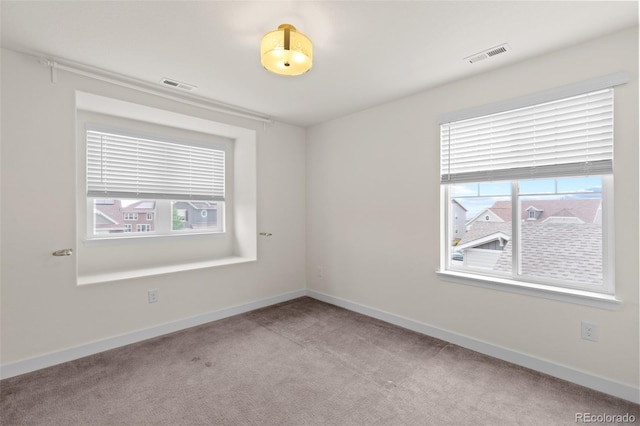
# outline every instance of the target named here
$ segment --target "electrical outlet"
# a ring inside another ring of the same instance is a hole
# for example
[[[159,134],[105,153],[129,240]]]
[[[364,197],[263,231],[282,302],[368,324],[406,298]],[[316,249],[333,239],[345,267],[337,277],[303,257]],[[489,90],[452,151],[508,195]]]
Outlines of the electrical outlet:
[[[158,302],[159,294],[158,290],[156,289],[150,289],[152,290],[148,290],[148,303],[154,303]]]
[[[583,321],[582,323],[581,321],[581,335],[582,339],[593,341],[598,341],[598,339],[597,326],[593,324],[587,323]]]

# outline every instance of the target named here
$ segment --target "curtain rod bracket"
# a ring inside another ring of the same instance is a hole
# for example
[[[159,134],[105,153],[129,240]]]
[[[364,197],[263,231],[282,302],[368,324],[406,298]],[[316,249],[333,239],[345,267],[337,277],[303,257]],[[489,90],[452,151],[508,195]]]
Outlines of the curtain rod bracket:
[[[38,62],[43,65],[50,67],[50,73],[51,83],[57,83],[57,73],[56,69],[58,64],[54,61],[49,60],[45,58],[40,58]]]

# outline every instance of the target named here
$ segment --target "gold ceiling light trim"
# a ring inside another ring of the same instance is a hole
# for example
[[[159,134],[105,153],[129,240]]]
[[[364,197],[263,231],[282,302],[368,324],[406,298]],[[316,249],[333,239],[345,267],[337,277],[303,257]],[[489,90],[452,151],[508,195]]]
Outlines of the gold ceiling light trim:
[[[289,24],[282,24],[275,30],[264,35],[261,42],[261,62],[265,69],[277,74],[292,76],[303,74],[311,69],[313,56],[313,48],[311,40],[302,33],[298,32],[294,26]]]

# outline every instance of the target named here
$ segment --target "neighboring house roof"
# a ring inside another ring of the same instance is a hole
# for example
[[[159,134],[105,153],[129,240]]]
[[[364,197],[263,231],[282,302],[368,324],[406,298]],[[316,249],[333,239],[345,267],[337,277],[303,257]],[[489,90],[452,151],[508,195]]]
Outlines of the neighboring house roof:
[[[596,284],[602,284],[602,228],[600,222],[600,200],[536,200],[524,201],[524,205],[529,204],[543,211],[537,220],[527,220],[528,214],[522,214],[523,220],[520,224],[522,249],[521,268],[522,274],[536,277]],[[494,269],[500,271],[511,271],[512,259],[512,222],[495,222],[477,221],[471,226],[457,245],[455,249],[474,249],[499,238],[508,241],[501,253]]]
[[[494,239],[500,238],[510,240],[511,236],[511,223],[499,222],[477,222],[464,235],[456,247],[456,249],[471,248],[485,243]]]
[[[551,217],[575,217],[579,219],[584,223],[598,223],[601,204],[601,199],[566,199],[546,200],[537,199],[533,200],[525,200],[521,201],[521,220],[528,220],[528,211],[531,207],[540,212],[536,219],[537,222],[543,222]],[[511,201],[497,201],[490,209],[498,215],[505,221],[511,221]]]
[[[510,201],[506,202],[496,202],[489,210],[505,222],[511,222],[512,218],[511,206],[511,202]],[[506,207],[502,205],[506,203]],[[495,205],[499,203],[501,205]]]
[[[216,210],[217,208],[217,203],[215,202],[204,201],[202,202],[188,202],[188,204],[192,206],[195,209],[202,210],[204,209],[209,210]]]
[[[454,200],[453,198],[452,203],[454,203],[461,208],[462,208],[466,213],[467,209],[455,199]]]
[[[100,224],[102,225],[109,224],[116,225],[119,223],[118,222],[98,209],[94,209],[94,213],[96,216],[96,224]],[[99,218],[105,219],[101,221],[100,221]]]
[[[122,217],[120,210],[120,205],[117,200],[107,199],[98,199],[95,203],[94,213],[98,216],[108,218],[108,222],[109,222],[113,225],[117,225],[118,221],[117,219]],[[104,222],[101,226],[107,226]]]
[[[487,235],[472,242],[462,244],[458,243],[456,247],[457,250],[460,250],[468,248],[473,248],[497,241],[499,241],[501,246],[506,242],[511,241],[511,236],[501,232],[497,232],[493,234]]]
[[[537,200],[525,200],[521,201],[521,220],[527,220],[531,222],[543,222],[548,221],[552,218],[575,218],[583,223],[601,223],[601,200],[597,199],[567,199],[545,200],[535,199]],[[496,221],[511,222],[512,218],[511,201],[496,201],[492,207],[486,209],[466,223],[475,226],[482,221],[484,217],[488,214]],[[538,212],[535,219],[530,219],[528,213],[531,208]]]
[[[521,274],[536,277],[595,284],[601,284],[603,271],[602,266],[602,226],[595,224],[563,223],[548,223],[522,222],[521,227],[522,240]],[[510,240],[502,251],[494,270],[505,271],[511,271],[512,259],[512,244]],[[579,244],[579,250],[575,249]]]
[[[485,209],[471,219],[466,222],[467,226],[474,224],[478,222],[511,222],[511,209],[510,204],[508,208],[499,208],[493,207]],[[484,220],[485,216],[489,216],[491,220]]]
[[[548,217],[542,221],[543,223],[552,222],[560,222],[560,221],[564,222],[585,223],[582,219],[575,214],[575,212],[568,209],[563,209],[559,211]]]
[[[120,208],[120,212],[133,213],[145,212],[150,211],[154,211],[156,202],[153,200],[139,200]],[[115,200],[118,205],[121,206],[121,200]]]

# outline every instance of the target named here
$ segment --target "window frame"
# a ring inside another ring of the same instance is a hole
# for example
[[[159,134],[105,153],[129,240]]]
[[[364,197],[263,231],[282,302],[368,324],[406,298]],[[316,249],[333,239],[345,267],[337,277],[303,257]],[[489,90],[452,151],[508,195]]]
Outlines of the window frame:
[[[499,280],[504,284],[534,288],[538,286],[561,292],[584,292],[594,295],[600,295],[606,298],[615,296],[613,233],[614,228],[613,213],[613,175],[602,175],[602,189],[601,193],[602,215],[602,283],[600,287],[577,284],[575,282],[535,277],[518,274],[520,262],[518,256],[521,237],[520,227],[521,221],[517,220],[511,220],[512,246],[512,273],[502,273],[469,267],[457,267],[452,261],[452,256],[455,249],[450,243],[454,222],[450,209],[451,203],[450,188],[451,184],[442,185],[441,196],[441,202],[443,223],[441,227],[443,231],[441,237],[441,260],[440,273],[447,273],[460,274],[465,277],[483,280]],[[518,181],[510,181],[511,185],[510,197],[512,218],[520,218],[520,197]]]
[[[151,232],[150,229],[150,224],[136,224],[136,233],[143,233]],[[144,229],[146,230],[143,230]]]
[[[258,130],[246,125],[225,123],[205,112],[188,114],[177,112],[173,106],[159,107],[137,99],[115,98],[78,90],[75,94],[76,123],[75,127],[77,184],[75,188],[76,212],[76,284],[80,286],[125,280],[257,261],[258,255],[257,200],[257,154]],[[228,146],[227,193],[225,211],[225,234],[187,234],[127,239],[86,240],[87,214],[85,179],[84,124],[91,121],[107,123],[120,127],[125,123],[133,123],[141,130],[154,132],[158,127],[171,130],[175,134],[207,135],[218,138]]]
[[[156,205],[152,218],[155,222],[154,230],[148,231],[137,231],[113,233],[94,233],[94,226],[95,215],[91,214],[94,208],[93,200],[108,198],[107,196],[97,197],[88,196],[85,189],[84,193],[86,206],[86,230],[84,241],[90,243],[94,241],[119,240],[132,240],[146,238],[168,238],[189,236],[201,234],[214,235],[220,237],[225,237],[227,231],[226,224],[226,211],[227,205],[226,201],[214,201],[223,208],[217,211],[217,226],[213,228],[185,229],[173,230],[171,225],[172,211],[172,202],[181,201],[202,201],[198,200],[169,199],[137,198],[141,200],[145,199],[154,201]],[[120,124],[115,125],[97,121],[92,116],[91,119],[83,120],[82,128],[84,132],[84,165],[87,167],[86,140],[87,131],[103,131],[117,134],[133,138],[140,138],[185,145],[208,148],[225,152],[225,192],[230,192],[230,176],[232,172],[229,164],[233,156],[229,154],[230,149],[223,143],[214,141],[200,140],[192,138],[161,135],[156,131],[146,131]],[[123,221],[138,221],[140,216],[137,212],[123,213]],[[85,174],[84,184],[86,188],[87,179]],[[147,217],[151,212],[147,212]]]
[[[448,185],[441,184],[440,257],[439,268],[436,272],[437,276],[444,281],[537,297],[584,305],[611,310],[618,310],[623,302],[615,296],[615,261],[613,179],[613,173],[603,180],[602,200],[603,208],[603,280],[607,286],[607,293],[595,292],[513,279],[463,272],[450,269],[450,248],[451,224],[449,218],[449,207]],[[624,71],[618,72],[514,98],[443,114],[438,119],[438,124],[442,124],[539,104],[603,89],[611,88],[628,83],[631,79],[631,73]],[[616,113],[616,105],[614,101],[614,116]]]

